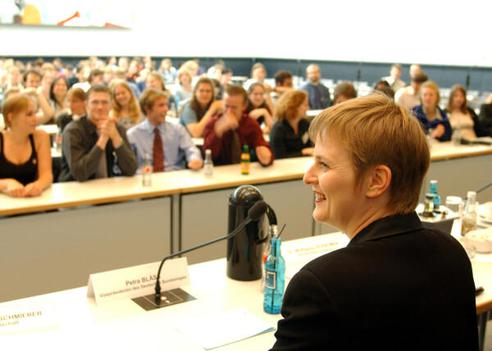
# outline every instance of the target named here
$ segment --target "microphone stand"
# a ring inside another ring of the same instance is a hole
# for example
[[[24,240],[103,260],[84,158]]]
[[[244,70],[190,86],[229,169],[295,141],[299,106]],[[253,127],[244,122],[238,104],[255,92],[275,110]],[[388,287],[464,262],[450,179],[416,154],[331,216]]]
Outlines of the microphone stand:
[[[167,256],[161,261],[158,271],[155,288],[155,301],[156,305],[160,305],[161,297],[160,274],[165,261],[169,259],[195,250],[215,243],[224,240],[233,238],[236,235],[247,225],[254,220],[258,220],[266,211],[268,205],[263,201],[258,201],[249,209],[248,214],[244,221],[239,224],[232,232],[226,235],[201,244],[199,244],[190,248],[182,250]]]
[[[476,191],[477,194],[487,189],[491,186],[492,186],[492,182],[491,182],[486,185],[477,190]]]

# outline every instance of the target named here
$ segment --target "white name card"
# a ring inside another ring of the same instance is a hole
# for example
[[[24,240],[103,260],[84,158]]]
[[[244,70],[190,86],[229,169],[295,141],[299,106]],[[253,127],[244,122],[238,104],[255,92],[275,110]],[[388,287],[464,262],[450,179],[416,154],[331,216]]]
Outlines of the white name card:
[[[157,276],[157,271],[161,262],[159,262],[92,274],[89,277],[87,297],[94,298],[96,304],[107,301],[124,298],[131,298],[138,297],[153,293]],[[185,257],[165,261],[162,269],[160,279],[162,291],[178,288],[188,283],[189,280],[187,259]]]
[[[0,334],[7,334],[28,331],[53,327],[58,325],[58,318],[52,305],[35,305],[31,304],[23,305],[17,303],[12,305],[0,308]]]

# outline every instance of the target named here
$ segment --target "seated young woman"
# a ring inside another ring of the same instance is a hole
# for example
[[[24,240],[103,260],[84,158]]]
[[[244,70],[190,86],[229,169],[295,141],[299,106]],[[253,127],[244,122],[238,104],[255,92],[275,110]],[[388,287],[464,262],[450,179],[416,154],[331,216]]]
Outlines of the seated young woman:
[[[446,110],[452,128],[454,133],[459,133],[459,138],[470,140],[478,137],[487,136],[487,133],[482,126],[474,110],[467,105],[466,89],[461,85],[457,84],[452,87],[450,94]]]
[[[269,93],[268,95],[263,84],[258,82],[251,85],[248,90],[248,101],[246,110],[251,118],[255,118],[262,128],[264,133],[268,133],[271,129],[273,125],[273,108]]]
[[[185,126],[193,138],[202,137],[205,127],[214,115],[222,111],[222,101],[214,101],[214,84],[210,78],[200,78],[195,86],[192,97],[188,102],[184,104],[180,117],[180,122]]]
[[[0,191],[12,197],[27,197],[38,196],[51,185],[53,178],[52,173],[49,135],[41,130],[36,130],[36,124],[35,105],[31,98],[24,94],[13,94],[4,101],[2,111],[7,129],[0,132]]]
[[[138,102],[132,90],[127,82],[122,80],[114,80],[111,85],[111,91],[113,107],[109,115],[113,117],[122,125],[127,129],[139,123],[142,118],[142,116]]]
[[[272,128],[270,135],[270,146],[276,159],[312,155],[313,151],[313,145],[308,135],[309,123],[305,117],[307,111],[309,107],[308,102],[308,96],[306,92],[302,90],[292,90],[284,93],[278,101],[276,107],[275,115],[276,121]]]
[[[446,112],[439,107],[440,95],[438,85],[432,81],[427,81],[421,85],[421,105],[418,105],[412,109],[412,111],[416,118],[420,121],[421,125],[425,132],[430,134],[431,137],[440,141],[449,141],[451,138],[452,130]]]

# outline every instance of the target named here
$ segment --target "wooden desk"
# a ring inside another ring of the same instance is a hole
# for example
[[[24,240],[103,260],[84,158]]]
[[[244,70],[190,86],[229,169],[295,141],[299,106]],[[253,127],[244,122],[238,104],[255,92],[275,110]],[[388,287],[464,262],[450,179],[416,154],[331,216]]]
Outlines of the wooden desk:
[[[241,176],[238,165],[215,167],[213,177],[205,177],[202,171],[196,172],[187,170],[154,174],[151,187],[141,187],[141,176],[96,180],[83,183],[73,182],[55,184],[38,198],[14,199],[0,194],[0,216],[23,215],[0,218],[0,231],[4,244],[0,246],[0,276],[17,283],[0,290],[0,301],[29,296],[84,285],[89,273],[155,261],[164,255],[227,233],[227,215],[228,197],[236,187],[242,184],[252,184],[259,187],[265,199],[276,210],[280,224],[287,223],[283,238],[288,239],[299,238],[299,233],[316,234],[331,232],[336,229],[316,224],[312,221],[313,197],[310,187],[303,185],[302,178],[310,158],[294,158],[275,161],[272,167],[265,168],[256,163],[251,164],[251,175]],[[433,146],[433,159],[428,179],[438,179],[442,196],[458,194],[464,196],[469,189],[475,189],[489,182],[492,169],[492,146],[453,146],[449,142]],[[199,262],[224,256],[225,242],[189,255],[190,262]],[[492,188],[478,195],[479,202],[492,201]],[[42,279],[43,275],[50,275],[49,281]],[[10,267],[16,267],[15,273]]]
[[[151,262],[179,249],[217,237],[227,232],[227,200],[230,193],[240,184],[254,184],[259,186],[267,201],[275,207],[281,223],[287,223],[286,237],[295,237],[294,233],[312,233],[312,192],[300,181],[308,158],[279,160],[274,167],[264,168],[254,162],[251,166],[251,175],[241,176],[239,165],[216,167],[212,177],[205,177],[202,171],[196,172],[187,170],[152,174],[152,187],[142,187],[141,176],[95,180],[82,183],[75,182],[57,183],[37,198],[15,199],[0,194],[0,216],[17,216],[0,218],[0,232],[4,243],[0,247],[0,276],[13,282],[0,290],[0,301],[35,295],[86,284],[89,273]],[[225,252],[225,242],[191,256],[189,261],[196,262],[224,256]],[[291,204],[283,202],[285,187],[302,197],[302,201]]]
[[[190,266],[190,284],[183,288],[197,299],[196,300],[150,312],[146,312],[130,300],[123,299],[96,306],[92,299],[87,299],[85,287],[58,292],[0,304],[0,311],[8,307],[21,308],[25,306],[35,307],[50,306],[54,308],[58,317],[58,325],[46,329],[1,336],[2,348],[24,350],[48,346],[50,350],[64,350],[68,348],[78,350],[96,349],[125,350],[135,349],[192,350],[203,350],[192,341],[175,330],[177,321],[191,320],[196,317],[212,316],[219,312],[243,308],[276,327],[280,315],[270,315],[263,312],[262,307],[261,281],[241,282],[227,278],[225,272],[226,267],[225,258]],[[347,240],[340,234],[322,235],[283,243],[284,256],[289,257],[288,252],[292,252],[301,247],[305,253],[312,247],[325,247],[325,253],[346,245]],[[265,350],[271,347],[275,341],[274,333],[263,334],[216,349],[219,350],[238,351],[247,350]],[[473,268],[484,272],[488,277],[492,276],[490,266],[477,257],[473,262]],[[477,299],[477,309],[485,303],[490,303],[491,299],[490,295],[483,295]],[[492,279],[483,282],[486,291],[492,291]],[[287,270],[300,268],[300,262],[293,268],[290,260],[286,258]],[[315,248],[314,255],[320,254]],[[484,257],[485,262],[491,257]],[[308,261],[310,255],[305,256]]]

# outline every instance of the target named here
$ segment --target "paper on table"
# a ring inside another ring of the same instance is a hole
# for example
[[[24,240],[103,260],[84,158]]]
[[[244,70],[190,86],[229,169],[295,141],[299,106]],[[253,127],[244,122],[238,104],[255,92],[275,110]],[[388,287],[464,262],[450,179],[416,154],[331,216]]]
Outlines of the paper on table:
[[[200,318],[195,318],[192,320],[185,320],[178,322],[177,330],[194,340],[205,349],[208,350],[232,343],[264,333],[270,332],[275,329],[265,321],[243,309],[237,309],[228,311],[220,312],[211,316]]]
[[[341,233],[332,234],[309,237],[296,242],[291,246],[289,242],[286,242],[282,248],[282,254],[286,262],[286,272],[285,276],[288,281],[304,266],[309,262],[325,254],[344,247],[348,244],[349,240],[347,236]]]

